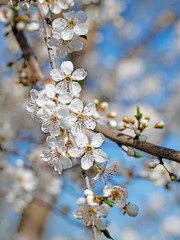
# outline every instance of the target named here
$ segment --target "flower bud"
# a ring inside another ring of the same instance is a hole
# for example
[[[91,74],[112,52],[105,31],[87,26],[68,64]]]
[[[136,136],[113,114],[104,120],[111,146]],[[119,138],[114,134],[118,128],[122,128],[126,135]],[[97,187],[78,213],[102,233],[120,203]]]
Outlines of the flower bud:
[[[117,123],[116,128],[118,129],[116,130],[122,131],[127,128],[126,127],[126,126],[124,122],[120,121],[118,122]]]
[[[135,129],[135,133],[138,137],[139,135],[140,137],[141,131],[137,129],[136,131]]]
[[[135,204],[128,204],[127,206],[126,204],[125,210],[128,215],[132,217],[136,217],[138,215],[139,207]]]
[[[140,135],[138,139],[139,139],[140,142],[146,142],[147,138],[148,137],[144,135]]]
[[[169,176],[171,180],[171,181],[175,181],[177,178],[177,177],[173,172],[172,174],[170,171]]]
[[[113,118],[117,116],[115,115],[117,115],[115,111],[111,111],[111,112],[107,114],[107,117]]]
[[[93,116],[94,116],[95,119],[98,119],[100,116],[100,114],[96,111]]]
[[[94,194],[91,190],[87,189],[84,191],[84,195],[86,196],[90,195],[94,195]]]
[[[159,122],[155,124],[154,128],[163,128],[164,126],[164,122],[163,121],[159,121]]]
[[[128,117],[124,117],[123,119],[123,123],[124,122],[129,124],[130,122],[129,118]]]
[[[22,3],[22,10],[27,11],[29,9],[30,5],[27,3]]]
[[[109,121],[108,123],[110,127],[115,128],[117,126],[117,122],[114,120]]]
[[[145,119],[149,121],[150,120],[150,116],[148,114],[147,116],[146,114]]]
[[[25,26],[25,23],[22,21],[21,21],[17,23],[16,26],[17,30],[20,31],[24,30]]]
[[[92,204],[94,201],[94,195],[87,195],[86,200],[87,200],[87,204]]]
[[[135,119],[133,118],[131,118],[130,121],[131,124],[135,124]]]
[[[36,31],[39,29],[39,23],[35,22],[30,22],[32,23],[27,24],[26,29],[27,32],[31,32]]]
[[[99,100],[97,99],[93,99],[94,104],[97,105],[99,104]]]
[[[154,169],[157,165],[157,163],[153,161],[149,162],[149,165],[148,165],[150,169]]]
[[[146,128],[148,125],[148,120],[144,119],[142,121],[141,119],[141,124],[143,128]]]
[[[102,102],[100,105],[98,110],[101,111],[102,111],[106,110],[109,106],[110,105],[106,102]]]
[[[133,148],[129,147],[127,153],[128,156],[134,156],[135,152]]]

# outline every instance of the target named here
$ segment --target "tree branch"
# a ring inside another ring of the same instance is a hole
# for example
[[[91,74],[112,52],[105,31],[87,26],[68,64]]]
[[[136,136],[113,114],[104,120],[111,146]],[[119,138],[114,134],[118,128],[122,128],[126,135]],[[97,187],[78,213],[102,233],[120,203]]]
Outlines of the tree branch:
[[[180,151],[176,151],[168,148],[163,147],[149,143],[144,143],[134,139],[134,138],[128,135],[126,135],[116,130],[110,129],[110,128],[105,126],[98,123],[96,125],[95,132],[99,132],[103,134],[106,137],[117,143],[117,144],[121,146],[122,145],[129,146],[138,149],[142,151],[150,154],[159,158],[163,158],[176,162],[180,163]]]

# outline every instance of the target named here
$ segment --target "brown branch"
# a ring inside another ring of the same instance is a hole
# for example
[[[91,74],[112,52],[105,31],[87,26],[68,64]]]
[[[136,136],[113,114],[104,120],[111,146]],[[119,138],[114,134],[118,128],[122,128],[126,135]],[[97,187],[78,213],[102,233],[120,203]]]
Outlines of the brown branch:
[[[51,37],[51,33],[47,23],[45,19],[45,16],[43,11],[41,7],[41,4],[37,1],[36,0],[36,4],[38,8],[41,18],[43,22],[44,34],[44,38],[46,45],[48,40]],[[52,69],[56,68],[55,60],[54,58],[53,49],[48,47],[49,60],[51,65]]]
[[[163,158],[180,163],[180,151],[178,151],[163,147],[149,143],[145,142],[147,143],[140,142],[132,137],[128,135],[126,135],[116,130],[110,129],[110,128],[103,125],[97,123],[96,125],[95,132],[99,132],[103,134],[106,137],[117,143],[119,146],[123,145],[132,147],[155,156],[159,158]]]
[[[32,49],[29,44],[23,32],[24,31],[18,31],[15,25],[12,27],[12,31],[23,53],[23,58],[27,60],[29,65],[32,70],[33,74],[34,72],[34,77],[39,81],[44,80],[45,76],[41,69],[41,68],[38,62],[36,57],[33,52]]]

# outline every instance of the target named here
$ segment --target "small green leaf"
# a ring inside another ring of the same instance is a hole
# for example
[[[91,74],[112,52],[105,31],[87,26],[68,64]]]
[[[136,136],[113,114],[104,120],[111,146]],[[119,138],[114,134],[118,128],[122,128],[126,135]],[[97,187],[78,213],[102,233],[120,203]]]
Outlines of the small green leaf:
[[[145,156],[138,153],[139,152],[134,152],[134,157],[138,158],[143,157]]]
[[[137,115],[136,113],[135,117],[139,122],[141,120],[143,115],[140,111],[139,106],[137,106]]]
[[[106,229],[104,230],[100,230],[104,235],[106,238],[110,239],[114,240],[113,239],[110,234],[108,230]]]
[[[87,40],[87,35],[80,35],[80,37],[86,40]]]

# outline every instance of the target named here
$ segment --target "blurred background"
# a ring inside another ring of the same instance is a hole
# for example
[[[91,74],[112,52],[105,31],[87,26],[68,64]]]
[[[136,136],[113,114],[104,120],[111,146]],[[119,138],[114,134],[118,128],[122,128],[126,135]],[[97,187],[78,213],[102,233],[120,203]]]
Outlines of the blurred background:
[[[109,111],[117,111],[116,121],[121,120],[124,116],[133,117],[136,113],[136,107],[139,106],[142,113],[151,117],[150,127],[162,119],[165,123],[164,130],[154,129],[146,131],[147,141],[180,151],[180,0],[77,0],[74,10],[82,9],[88,14],[87,26],[89,30],[87,40],[81,40],[84,45],[83,51],[77,52],[67,56],[74,63],[75,68],[82,67],[88,72],[88,76],[84,82],[81,97],[86,104],[95,98],[109,103]],[[92,239],[91,234],[77,219],[73,218],[73,211],[77,209],[76,200],[84,194],[84,185],[80,170],[76,167],[63,172],[61,176],[54,172],[50,166],[40,161],[39,156],[43,149],[46,135],[41,133],[39,122],[27,116],[26,103],[29,96],[29,90],[33,87],[40,89],[44,83],[33,84],[33,76],[26,62],[21,58],[22,54],[12,33],[0,23],[1,36],[0,41],[0,71],[1,75],[0,82],[0,214],[0,240],[30,240],[63,240],[75,240]],[[145,157],[139,158],[130,157],[114,143],[107,139],[102,147],[109,157],[109,163],[118,165],[117,174],[110,179],[109,184],[126,186],[128,190],[128,200],[139,206],[139,214],[136,218],[132,218],[127,215],[123,216],[120,210],[112,208],[106,220],[111,236],[117,240],[180,240],[180,188],[178,182],[171,182],[167,173],[161,169],[149,170],[148,163],[155,158],[140,152]],[[25,33],[30,44],[48,79],[51,68],[48,59],[47,50],[43,40],[43,36],[37,32]],[[167,161],[164,165],[180,179],[180,165]],[[102,180],[96,184],[95,193],[101,195],[104,184]],[[58,67],[63,60],[57,58],[56,63]],[[35,8],[32,8],[31,15],[36,15]],[[101,235],[99,239],[106,239]],[[93,169],[90,175],[94,176]],[[127,132],[133,136],[133,132]]]

